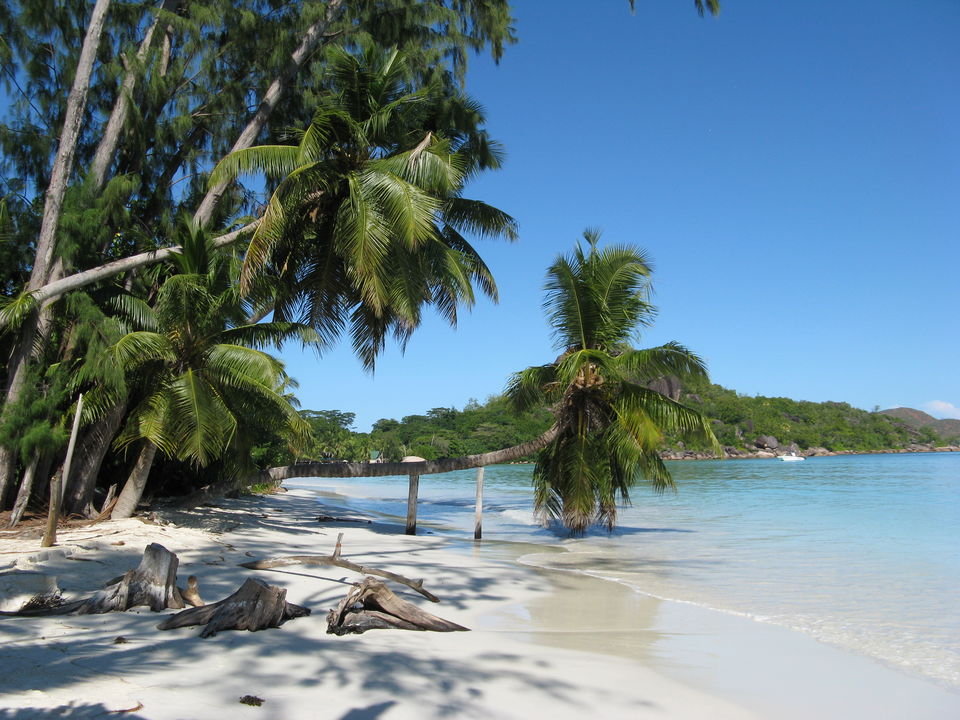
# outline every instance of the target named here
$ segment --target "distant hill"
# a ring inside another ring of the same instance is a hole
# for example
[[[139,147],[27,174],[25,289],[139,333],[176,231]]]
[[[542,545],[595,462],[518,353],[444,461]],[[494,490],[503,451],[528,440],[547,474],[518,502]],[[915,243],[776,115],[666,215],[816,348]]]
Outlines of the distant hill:
[[[901,408],[871,413],[842,402],[809,402],[780,397],[746,396],[721,386],[703,382],[683,385],[675,378],[663,378],[650,384],[652,388],[702,412],[710,420],[715,435],[730,457],[745,457],[760,450],[814,454],[928,449],[947,444],[960,444],[960,420],[938,420],[918,410]],[[513,414],[504,396],[492,396],[483,405],[473,400],[464,408],[433,408],[422,414],[376,421],[370,434],[352,432],[353,414],[337,411],[301,411],[314,430],[315,440],[308,457],[332,457],[354,460],[366,459],[374,449],[387,459],[398,459],[409,454],[431,459],[481,453],[508,447],[536,437],[550,426],[553,417],[546,407],[518,416]],[[662,448],[668,457],[700,456],[710,450],[704,443],[667,436]]]
[[[960,419],[937,419],[922,411],[910,408],[899,407],[880,411],[880,413],[897,419],[906,424],[918,429],[929,428],[945,439],[956,442],[960,440]]]

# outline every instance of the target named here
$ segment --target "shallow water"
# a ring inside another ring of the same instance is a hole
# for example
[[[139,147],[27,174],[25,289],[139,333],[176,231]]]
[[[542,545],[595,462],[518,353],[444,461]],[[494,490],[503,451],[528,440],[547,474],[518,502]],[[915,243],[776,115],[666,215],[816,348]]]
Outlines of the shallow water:
[[[954,687],[960,685],[960,457],[957,453],[815,457],[798,464],[771,460],[740,460],[671,463],[679,491],[658,495],[639,486],[633,493],[633,506],[621,510],[617,532],[596,531],[576,540],[537,526],[532,515],[531,466],[494,466],[485,469],[484,537],[563,546],[568,553],[531,554],[525,560],[545,567],[560,567],[620,581],[643,593],[708,607],[787,627]],[[421,477],[419,523],[439,533],[473,534],[475,470]],[[357,510],[400,518],[406,515],[406,477],[356,480],[298,480],[293,483],[330,490],[344,496],[337,502]]]

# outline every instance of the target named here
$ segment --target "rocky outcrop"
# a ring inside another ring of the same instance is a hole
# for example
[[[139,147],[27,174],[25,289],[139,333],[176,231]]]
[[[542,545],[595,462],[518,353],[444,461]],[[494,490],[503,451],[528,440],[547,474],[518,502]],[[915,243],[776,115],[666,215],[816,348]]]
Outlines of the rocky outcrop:
[[[766,435],[762,435],[757,437],[754,444],[757,448],[762,449],[774,450],[780,447],[780,443],[774,436]]]
[[[675,401],[679,401],[682,393],[682,385],[679,379],[673,376],[663,376],[648,383],[647,387]]]

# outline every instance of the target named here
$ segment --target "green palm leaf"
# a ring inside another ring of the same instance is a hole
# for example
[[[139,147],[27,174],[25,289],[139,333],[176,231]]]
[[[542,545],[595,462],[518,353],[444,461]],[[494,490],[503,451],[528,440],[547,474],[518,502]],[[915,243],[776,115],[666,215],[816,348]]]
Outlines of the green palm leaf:
[[[672,479],[659,454],[666,432],[707,442],[719,454],[723,455],[706,419],[701,414],[640,384],[668,375],[684,378],[705,378],[706,369],[703,360],[676,342],[645,350],[634,350],[627,344],[639,328],[650,323],[655,311],[648,302],[650,263],[643,252],[630,246],[599,247],[599,231],[585,231],[586,246],[578,244],[569,256],[560,256],[547,272],[545,307],[561,356],[550,365],[529,368],[512,376],[505,392],[517,409],[528,409],[547,402],[555,414],[558,431],[555,440],[538,454],[533,477],[536,512],[546,522],[559,520],[574,534],[582,534],[591,523],[602,523],[611,531],[617,521],[617,505],[629,502],[629,491],[643,477],[659,492],[674,486]]]

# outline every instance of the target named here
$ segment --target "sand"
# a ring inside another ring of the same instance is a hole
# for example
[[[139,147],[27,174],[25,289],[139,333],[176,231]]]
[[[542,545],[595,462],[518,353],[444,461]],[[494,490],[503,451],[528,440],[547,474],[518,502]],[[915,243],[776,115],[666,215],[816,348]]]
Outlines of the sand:
[[[316,495],[300,488],[284,494],[227,501],[220,507],[160,515],[161,525],[130,519],[61,533],[57,548],[39,551],[39,541],[0,537],[0,588],[19,581],[35,587],[39,575],[54,577],[66,597],[82,597],[136,564],[146,544],[157,541],[180,556],[180,578],[196,574],[206,601],[221,600],[251,575],[286,589],[288,600],[311,608],[314,614],[259,633],[227,632],[201,640],[198,627],[162,632],[155,627],[163,617],[144,608],[105,615],[50,618],[0,618],[0,718],[107,717],[164,719],[247,718],[552,718],[605,718],[958,717],[960,695],[779,629],[641,595],[616,584],[571,573],[535,570],[521,560],[545,549],[487,540],[480,543],[429,534],[406,536],[396,526],[317,523]],[[359,577],[340,568],[292,567],[270,571],[245,571],[238,563],[279,554],[329,553],[343,531],[343,556],[356,562],[424,579],[425,586],[442,598],[437,606],[396,585],[402,597],[472,630],[464,633],[371,632],[342,638],[326,634],[325,614]],[[264,699],[259,708],[238,702],[245,694]],[[853,688],[832,680],[853,677]]]

